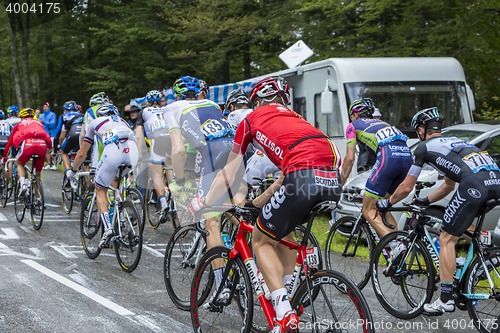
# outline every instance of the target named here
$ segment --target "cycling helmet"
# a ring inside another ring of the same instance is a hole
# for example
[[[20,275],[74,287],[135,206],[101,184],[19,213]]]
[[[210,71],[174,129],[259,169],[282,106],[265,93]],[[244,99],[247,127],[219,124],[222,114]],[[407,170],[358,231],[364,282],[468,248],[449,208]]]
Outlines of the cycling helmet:
[[[268,77],[263,79],[256,83],[250,92],[249,100],[252,104],[256,104],[257,98],[261,98],[267,101],[273,101],[277,96],[281,96],[285,104],[288,104],[290,99],[290,89],[288,84],[286,80],[279,76],[277,77]],[[273,97],[270,100],[269,97]]]
[[[205,93],[206,98],[207,97],[210,91],[210,89],[207,83],[203,80],[199,80],[200,89],[200,93]]]
[[[162,94],[160,91],[156,90],[152,90],[147,93],[146,98],[148,102],[148,103],[155,104],[155,102],[159,105],[162,99]]]
[[[33,118],[34,116],[34,110],[30,108],[23,108],[19,113],[19,117],[23,119],[28,117]]]
[[[7,112],[10,117],[10,115],[17,116],[19,112],[19,110],[18,106],[12,105],[8,107]]]
[[[103,104],[102,104],[97,108],[96,113],[99,117],[104,116],[118,115],[119,114],[118,110],[113,104],[105,103]]]
[[[97,93],[92,96],[89,102],[89,106],[101,104],[110,102],[109,101],[109,97],[103,92],[99,92],[101,93]]]
[[[354,121],[354,114],[358,113],[361,116],[365,116],[372,117],[375,110],[375,107],[372,100],[369,98],[363,98],[359,100],[355,100],[351,105],[349,109],[349,114],[351,121]]]
[[[5,114],[3,110],[0,110],[0,120],[6,119],[5,118]]]
[[[76,108],[76,103],[73,101],[68,101],[64,103],[63,107],[64,111],[76,111],[77,107]]]
[[[230,92],[227,97],[225,103],[225,109],[229,111],[229,106],[232,104],[248,104],[249,100],[245,93],[243,91],[241,87],[239,87],[239,88]]]
[[[185,76],[176,80],[173,87],[174,93],[182,99],[184,99],[187,97],[192,98],[197,96],[201,92],[200,82],[198,79],[190,76]]]
[[[411,122],[411,126],[415,131],[420,126],[425,126],[425,128],[440,129],[442,125],[444,119],[442,115],[439,111],[437,107],[434,107],[426,109],[420,111],[415,114]],[[440,123],[438,124],[431,124],[435,126],[427,126],[431,123]]]

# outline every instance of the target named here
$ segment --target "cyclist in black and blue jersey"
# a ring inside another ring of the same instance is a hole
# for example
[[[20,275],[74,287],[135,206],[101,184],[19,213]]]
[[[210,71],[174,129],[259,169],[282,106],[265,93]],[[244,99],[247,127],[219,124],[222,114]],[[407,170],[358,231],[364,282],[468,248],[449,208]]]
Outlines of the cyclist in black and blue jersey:
[[[0,150],[3,157],[3,151],[8,141],[11,134],[11,126],[10,122],[6,119],[5,118],[5,114],[3,110],[0,110]]]
[[[77,152],[80,147],[80,136],[82,128],[84,115],[80,113],[75,102],[70,101],[65,103],[64,107],[65,113],[61,117],[62,123],[58,140],[62,155],[62,159],[65,170],[71,169],[71,162],[68,154],[72,151]]]

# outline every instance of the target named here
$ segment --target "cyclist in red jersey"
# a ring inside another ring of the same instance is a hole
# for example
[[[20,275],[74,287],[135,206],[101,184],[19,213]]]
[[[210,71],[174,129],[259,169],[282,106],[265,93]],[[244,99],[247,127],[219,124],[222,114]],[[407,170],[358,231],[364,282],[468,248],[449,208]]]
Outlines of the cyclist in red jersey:
[[[52,150],[52,140],[45,130],[42,124],[37,120],[33,119],[35,110],[28,108],[19,111],[19,116],[22,120],[13,128],[12,133],[6,146],[4,152],[4,156],[2,160],[5,164],[9,154],[8,152],[11,146],[18,150],[16,157],[17,161],[17,167],[21,189],[21,196],[27,191],[27,185],[25,182],[25,174],[24,165],[30,160],[32,155],[39,155],[40,157],[34,160],[33,170],[35,171],[36,177],[40,179],[43,166],[47,150],[47,147]]]
[[[252,143],[256,148],[264,152],[282,172],[282,176],[260,197],[253,201],[253,205],[262,209],[253,232],[252,245],[260,267],[270,291],[276,315],[273,332],[294,332],[298,330],[298,317],[291,308],[285,283],[287,279],[291,279],[296,259],[296,253],[278,245],[279,240],[286,237],[300,224],[313,206],[321,201],[328,200],[336,201],[340,198],[341,184],[339,168],[341,160],[339,151],[329,138],[296,113],[284,106],[289,102],[289,88],[287,83],[282,77],[269,77],[260,81],[253,87],[249,98],[255,110],[242,121],[236,131],[234,146],[224,169],[217,175],[206,198],[193,198],[192,210],[196,211],[207,205],[213,204],[235,179],[236,172],[242,161],[248,145]]]

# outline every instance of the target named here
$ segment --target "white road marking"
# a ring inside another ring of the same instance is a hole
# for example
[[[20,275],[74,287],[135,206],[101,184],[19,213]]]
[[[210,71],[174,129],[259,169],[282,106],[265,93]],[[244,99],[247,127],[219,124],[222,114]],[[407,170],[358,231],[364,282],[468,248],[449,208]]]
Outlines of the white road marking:
[[[8,249],[8,248],[5,244],[1,243],[0,244],[0,249]]]
[[[77,256],[76,256],[65,248],[65,245],[58,246],[52,245],[51,244],[51,248],[52,248],[58,252],[62,255],[67,258],[77,258]]]
[[[165,257],[163,256],[165,255],[160,252],[148,246],[143,244],[143,249],[144,249],[148,251],[154,255],[154,256],[159,257]]]
[[[0,213],[0,221],[8,221],[8,220],[6,216],[4,214]]]
[[[2,240],[15,239],[19,239],[19,237],[16,232],[14,228],[1,228],[2,232],[3,230],[4,235],[0,235],[0,239]]]
[[[130,316],[134,315],[134,313],[107,299],[80,285],[56,273],[37,263],[32,260],[20,260],[24,263],[51,278],[91,299],[113,311],[120,315],[125,316]]]

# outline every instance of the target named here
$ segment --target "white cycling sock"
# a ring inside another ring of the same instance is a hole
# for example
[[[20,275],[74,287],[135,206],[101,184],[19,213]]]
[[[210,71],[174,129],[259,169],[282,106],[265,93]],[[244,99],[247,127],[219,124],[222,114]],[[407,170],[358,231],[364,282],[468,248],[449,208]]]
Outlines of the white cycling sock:
[[[288,295],[286,288],[281,288],[276,290],[271,293],[271,298],[274,309],[276,313],[276,316],[277,320],[281,320],[288,311],[292,310]]]
[[[21,177],[19,178],[20,184],[20,185],[22,188],[24,184],[25,186],[25,177]]]
[[[106,231],[111,228],[111,223],[110,221],[108,212],[104,212],[106,213],[101,214],[101,218],[103,222],[104,227],[104,231]]]
[[[164,195],[159,198],[160,200],[161,205],[162,209],[163,209],[163,208],[167,203],[165,196]]]
[[[216,282],[216,286],[217,288],[220,284],[224,273],[224,267],[220,267],[222,268],[215,269],[213,272],[215,277]]]
[[[288,283],[289,281],[290,283],[293,277],[293,275],[284,275],[283,280],[284,284]]]

